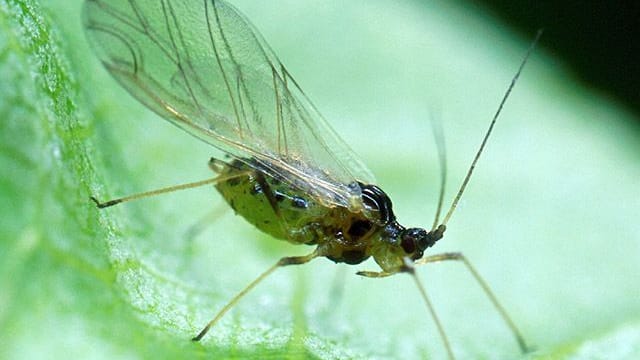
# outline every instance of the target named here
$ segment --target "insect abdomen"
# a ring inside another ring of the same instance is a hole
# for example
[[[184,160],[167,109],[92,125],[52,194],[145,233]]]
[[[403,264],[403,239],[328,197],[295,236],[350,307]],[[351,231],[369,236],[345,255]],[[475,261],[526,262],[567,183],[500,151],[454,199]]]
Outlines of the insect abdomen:
[[[335,262],[354,264],[360,263],[370,256],[372,239],[377,232],[378,226],[362,213],[351,212],[345,207],[323,205],[301,191],[274,179],[243,163],[236,161],[219,171],[221,176],[237,176],[216,184],[217,189],[235,212],[262,231],[276,238],[298,244],[319,245],[320,253]]]
[[[311,244],[316,243],[324,225],[320,225],[319,221],[326,220],[330,213],[330,209],[322,206],[304,194],[283,183],[254,170],[248,173],[216,184],[216,188],[235,212],[262,231],[276,238],[300,244]],[[239,166],[237,161],[231,165],[227,165],[220,173],[225,176],[248,171],[249,167],[243,164]]]

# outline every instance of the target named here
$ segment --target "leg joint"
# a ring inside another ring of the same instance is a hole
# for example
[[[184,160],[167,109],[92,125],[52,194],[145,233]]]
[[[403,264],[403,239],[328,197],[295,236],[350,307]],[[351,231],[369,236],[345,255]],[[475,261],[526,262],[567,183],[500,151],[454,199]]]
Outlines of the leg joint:
[[[308,262],[316,256],[309,257],[311,256],[298,256],[296,257],[285,257],[280,259],[277,264],[278,267],[282,267],[292,265],[299,265],[304,264]]]

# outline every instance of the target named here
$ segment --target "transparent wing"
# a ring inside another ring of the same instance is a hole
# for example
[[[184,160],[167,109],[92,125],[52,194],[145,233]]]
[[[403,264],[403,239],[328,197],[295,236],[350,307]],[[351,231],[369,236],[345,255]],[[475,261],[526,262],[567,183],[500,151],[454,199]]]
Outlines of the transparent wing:
[[[220,0],[86,0],[84,8],[84,23],[89,40],[106,68],[133,96],[157,113],[191,134],[274,177],[308,193],[324,203],[351,207],[360,205],[360,190],[355,181],[373,184],[373,177],[362,163],[330,127],[249,21],[232,5]]]

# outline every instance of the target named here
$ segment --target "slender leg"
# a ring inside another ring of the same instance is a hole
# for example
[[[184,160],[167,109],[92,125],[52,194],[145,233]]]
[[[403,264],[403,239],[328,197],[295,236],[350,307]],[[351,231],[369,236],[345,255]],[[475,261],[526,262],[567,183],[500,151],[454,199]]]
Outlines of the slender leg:
[[[226,167],[232,167],[236,169],[238,168],[231,163],[228,163],[222,160],[217,159],[213,157],[211,157],[208,162],[208,166],[211,170],[217,174],[221,174]]]
[[[410,259],[405,257],[403,260],[405,264],[394,272],[389,272],[383,271],[379,272],[369,271],[363,271],[357,272],[357,275],[373,278],[384,278],[402,272],[409,274],[413,278],[415,283],[436,326],[440,337],[447,352],[448,358],[452,360],[456,358],[455,357],[451,348],[450,343],[433,305],[426,291],[426,289],[418,277],[415,271],[414,264]]]
[[[319,256],[316,250],[307,256],[288,257],[283,258],[260,275],[230,300],[201,331],[196,336],[192,338],[192,341],[198,341],[202,339],[210,329],[214,325],[233,307],[249,292],[257,285],[270,275],[277,269],[284,266],[304,264]]]
[[[241,172],[230,175],[219,176],[212,178],[200,181],[189,183],[172,186],[127,196],[103,202],[100,202],[96,197],[92,196],[90,197],[97,207],[101,209],[113,206],[122,203],[167,193],[213,184],[226,181],[233,178],[247,175],[248,173]]]
[[[455,252],[453,253],[446,253],[429,256],[416,261],[414,265],[420,265],[445,261],[461,261],[466,267],[480,285],[485,293],[507,325],[516,339],[521,351],[524,353],[531,351],[524,338],[504,308],[499,302],[485,280],[480,275],[463,254]]]
[[[202,216],[195,222],[184,232],[183,237],[185,240],[190,242],[203,233],[207,228],[213,224],[226,213],[230,210],[226,203],[219,203],[211,210],[206,214]]]
[[[391,272],[379,271],[381,272],[373,271],[359,271],[355,274],[365,277],[374,278],[382,278],[390,276],[397,274],[397,272]]]
[[[345,268],[341,266],[336,271],[330,287],[328,296],[329,300],[327,311],[337,308],[343,300],[345,287],[345,274],[346,276]]]
[[[289,231],[290,227],[288,223],[286,218],[281,215],[280,206],[276,198],[276,193],[272,189],[266,179],[264,174],[260,172],[255,172],[254,176],[257,182],[262,189],[265,196],[275,214],[279,221],[278,222],[284,234],[289,235]]]
[[[441,322],[438,317],[434,307],[427,294],[426,289],[418,277],[415,271],[414,264],[411,260],[405,257],[404,260],[405,265],[402,271],[411,275],[427,307],[429,312],[435,323],[442,341],[444,345],[447,352],[448,358],[452,360],[455,359],[450,343]]]

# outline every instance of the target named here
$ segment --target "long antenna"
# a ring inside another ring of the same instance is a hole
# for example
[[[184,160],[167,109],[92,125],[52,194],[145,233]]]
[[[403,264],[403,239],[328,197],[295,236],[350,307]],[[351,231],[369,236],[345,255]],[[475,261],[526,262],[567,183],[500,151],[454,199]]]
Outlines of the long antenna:
[[[439,116],[432,114],[431,118],[432,132],[436,145],[438,156],[438,160],[440,171],[440,187],[437,207],[433,224],[430,231],[435,231],[439,223],[440,215],[441,217],[444,199],[447,176],[447,163],[445,139],[441,119]]]
[[[533,50],[536,46],[543,32],[543,29],[539,29],[534,40],[528,49],[518,69],[501,101],[499,106],[494,116],[479,148],[463,182],[446,215],[445,216],[441,225],[446,226],[466,188],[477,163],[481,155],[492,132],[497,119],[501,112],[505,103],[516,83]]]

